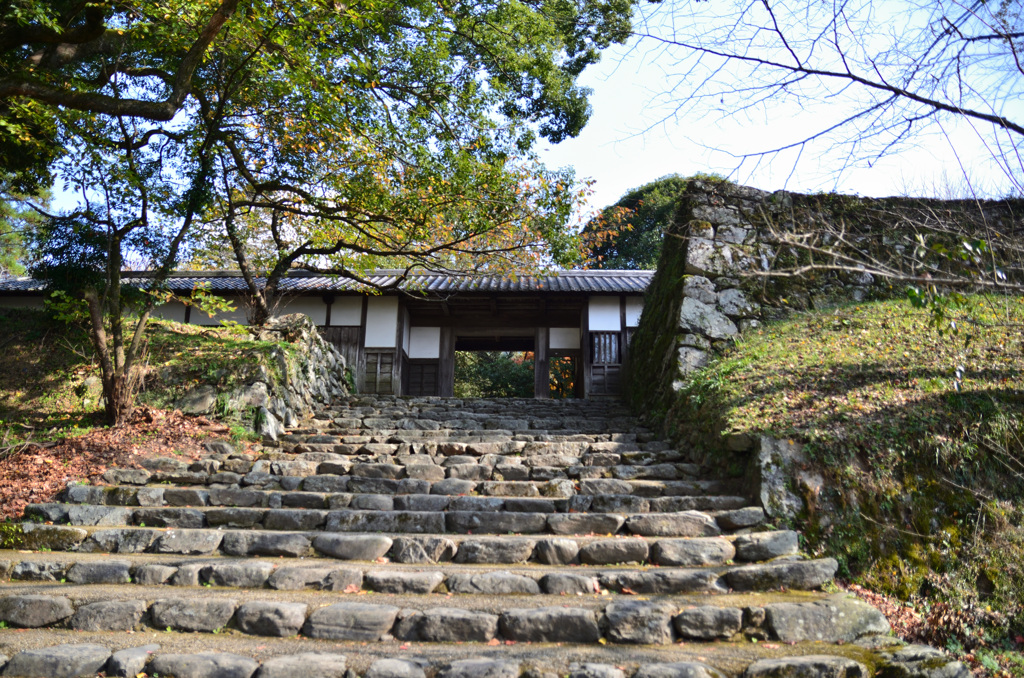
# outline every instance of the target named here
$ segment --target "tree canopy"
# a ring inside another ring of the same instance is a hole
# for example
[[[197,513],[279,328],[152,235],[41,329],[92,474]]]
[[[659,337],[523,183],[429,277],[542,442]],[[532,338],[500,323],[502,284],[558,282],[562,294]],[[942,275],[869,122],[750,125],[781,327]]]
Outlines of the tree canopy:
[[[663,233],[672,222],[679,196],[685,188],[688,180],[678,175],[669,175],[630,191],[614,204],[605,208],[585,226],[584,236],[604,232],[605,236],[589,247],[588,260],[591,267],[605,269],[655,270],[660,255]]]
[[[123,265],[156,269],[155,288],[180,260],[231,253],[249,281],[269,273],[272,281],[295,266],[352,276],[382,264],[439,268],[499,268],[569,262],[579,255],[579,241],[567,225],[580,191],[571,173],[545,169],[530,150],[539,136],[556,142],[578,133],[588,118],[587,92],[575,80],[606,46],[629,36],[630,0],[359,1],[142,0],[113,3],[0,1],[0,155],[18,190],[28,191],[55,176],[80,199],[76,208],[54,217],[37,239],[38,271],[58,280],[76,254],[92,269],[105,262],[95,276],[64,276],[90,304],[94,341],[102,355],[105,392],[128,377],[151,300],[144,304],[132,337],[122,337],[124,305],[119,276]]]

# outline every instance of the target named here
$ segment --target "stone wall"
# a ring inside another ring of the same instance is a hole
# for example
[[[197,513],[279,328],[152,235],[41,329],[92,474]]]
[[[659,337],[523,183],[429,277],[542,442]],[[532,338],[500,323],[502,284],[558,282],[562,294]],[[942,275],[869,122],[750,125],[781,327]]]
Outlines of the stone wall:
[[[344,356],[331,344],[322,338],[309,316],[294,314],[271,319],[253,338],[285,345],[271,349],[265,362],[243,380],[246,384],[222,394],[213,385],[201,385],[189,391],[175,405],[187,414],[209,414],[215,411],[219,401],[225,401],[229,412],[252,413],[251,424],[255,431],[274,440],[283,433],[283,426],[293,427],[313,415],[314,409],[349,393]]]
[[[877,200],[835,195],[803,195],[784,192],[770,193],[729,183],[691,180],[679,201],[674,224],[665,235],[659,267],[646,295],[643,316],[630,348],[631,368],[625,395],[635,411],[643,412],[700,462],[723,459],[751,477],[751,493],[761,494],[768,510],[785,506],[790,514],[797,499],[784,493],[785,473],[779,473],[779,464],[790,465],[800,452],[778,455],[779,442],[746,435],[724,435],[713,411],[703,411],[695,422],[693,402],[683,407],[678,400],[683,378],[704,366],[743,331],[792,311],[904,294],[909,283],[943,279],[948,274],[967,277],[995,262],[1010,281],[1024,280],[1017,255],[1024,230],[1024,201],[987,202],[922,200],[895,198]],[[1001,249],[964,262],[956,251],[958,244],[969,239],[1000,243]],[[887,275],[877,276],[857,267],[865,259]]]
[[[953,278],[991,276],[996,266],[1009,281],[1024,281],[1020,242],[1024,232],[1024,201],[949,201],[903,198],[870,199],[836,195],[801,195],[782,191],[771,193],[727,183],[692,180],[679,201],[674,227],[665,235],[665,249],[678,249],[661,262],[675,281],[680,302],[680,349],[676,358],[684,371],[702,368],[712,350],[745,329],[791,309],[821,308],[844,302],[904,294],[908,285]],[[959,249],[964,240],[986,247],[973,254]]]

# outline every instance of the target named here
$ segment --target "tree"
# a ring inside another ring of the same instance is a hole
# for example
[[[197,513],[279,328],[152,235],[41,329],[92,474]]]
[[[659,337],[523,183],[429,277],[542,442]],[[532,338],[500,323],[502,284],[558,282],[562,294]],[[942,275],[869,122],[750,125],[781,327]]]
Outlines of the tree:
[[[119,280],[124,262],[157,270],[150,290],[158,293],[168,272],[195,247],[192,230],[199,221],[223,223],[239,266],[253,289],[259,321],[272,307],[255,278],[268,274],[272,282],[294,266],[358,277],[360,271],[385,261],[440,268],[473,262],[476,267],[500,268],[523,262],[569,261],[579,245],[566,224],[573,207],[572,176],[544,169],[530,153],[538,133],[555,142],[578,133],[589,115],[585,91],[575,84],[579,73],[598,58],[601,48],[628,35],[631,6],[627,0],[551,0],[476,2],[267,2],[173,0],[108,4],[11,0],[0,5],[0,124],[18,135],[4,137],[0,151],[15,155],[23,143],[41,143],[40,160],[29,163],[22,176],[39,181],[52,169],[82,197],[78,210],[56,216],[39,241],[37,271],[70,284],[89,303],[93,338],[103,368],[108,420],[118,424],[131,410],[125,399],[154,295],[136,299],[137,322],[130,332],[121,323],[129,302]]]
[[[30,200],[45,205],[49,200],[49,192],[45,191],[32,195],[27,195],[15,189],[15,185],[20,183],[17,178],[9,174],[0,174],[0,277],[12,275],[23,275],[26,271],[24,263],[27,257],[26,233],[30,233],[44,223],[41,215],[29,206]]]
[[[609,233],[590,246],[588,256],[592,267],[602,269],[654,270],[660,256],[663,232],[671,225],[679,196],[686,187],[686,178],[673,174],[644,185],[627,193],[615,204],[605,208],[584,227],[584,236],[605,232]]]
[[[740,164],[773,162],[790,153],[794,163],[815,152],[827,158],[838,174],[853,164],[874,162],[909,145],[933,138],[950,139],[960,127],[974,131],[979,145],[1007,178],[1006,188],[1018,193],[1024,190],[1024,123],[1021,106],[1024,89],[1024,8],[1015,0],[919,0],[894,4],[855,0],[833,3],[809,3],[767,0],[732,0],[725,4],[671,3],[654,8],[638,33],[651,44],[662,67],[672,71],[672,90],[665,95],[676,115],[774,119],[802,114],[811,127],[789,139],[768,141],[764,148],[740,154]]]
[[[531,353],[526,354],[503,351],[476,351],[470,352],[460,351],[455,354],[455,396],[460,397],[478,397],[531,398],[534,394],[534,367]]]

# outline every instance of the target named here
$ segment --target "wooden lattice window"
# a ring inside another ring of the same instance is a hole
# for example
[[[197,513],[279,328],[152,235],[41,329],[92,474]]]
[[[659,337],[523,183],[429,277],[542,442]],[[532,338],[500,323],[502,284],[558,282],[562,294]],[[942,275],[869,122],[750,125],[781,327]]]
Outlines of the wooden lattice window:
[[[433,396],[438,395],[438,379],[439,365],[436,361],[431,363],[410,363],[405,367],[408,382],[406,391],[406,395],[415,396]]]
[[[620,333],[616,332],[590,332],[591,344],[591,363],[594,365],[616,365],[621,364]]]
[[[394,352],[365,352],[365,368],[363,382],[363,392],[379,394],[394,394],[393,382]]]

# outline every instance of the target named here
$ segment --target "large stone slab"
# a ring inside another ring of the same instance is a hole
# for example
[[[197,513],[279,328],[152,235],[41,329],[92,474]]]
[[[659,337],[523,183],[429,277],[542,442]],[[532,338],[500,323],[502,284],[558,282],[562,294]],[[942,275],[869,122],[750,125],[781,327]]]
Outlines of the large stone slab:
[[[338,640],[377,641],[384,635],[390,632],[400,608],[390,606],[352,603],[338,603],[313,611],[303,628],[303,634],[312,638]]]
[[[689,297],[685,297],[680,308],[680,329],[692,332],[706,337],[713,340],[729,339],[738,333],[738,328],[726,315],[709,305]],[[691,250],[694,246],[694,241],[700,239],[691,239]]]
[[[106,674],[112,678],[136,678],[143,670],[153,654],[160,650],[160,645],[152,644],[121,650],[113,653],[107,663]]]
[[[362,587],[362,571],[354,568],[341,568],[329,566],[304,565],[306,566],[286,566],[278,568],[268,579],[268,585],[275,590],[298,590],[309,588],[320,590],[344,590],[352,586],[358,589]]]
[[[21,651],[14,655],[3,671],[4,676],[23,678],[76,678],[95,675],[103,670],[111,654],[107,648],[93,644],[68,644],[51,647]]]
[[[785,642],[815,641],[832,642],[850,642],[862,636],[888,633],[891,627],[885,617],[874,607],[857,599],[838,594],[826,600],[809,603],[775,603],[764,606],[766,616],[765,625],[772,637]]]
[[[370,666],[363,678],[426,678],[424,667],[428,663],[422,660],[418,661],[410,659],[389,659],[377,659]]]
[[[679,636],[686,639],[703,640],[727,639],[739,632],[742,626],[743,611],[738,608],[725,608],[713,606],[698,606],[684,609],[673,620],[674,626]]]
[[[638,539],[619,538],[621,539],[607,539],[591,542],[583,546],[579,552],[580,562],[591,565],[604,565],[626,563],[639,563],[648,560],[649,546],[646,540]]]
[[[325,531],[332,532],[374,532],[420,534],[445,533],[445,516],[441,513],[418,511],[374,511],[341,510],[329,512]]]
[[[167,599],[154,602],[150,610],[153,625],[158,628],[168,628],[181,631],[195,631],[210,632],[221,629],[228,625],[237,607],[236,601],[228,599],[211,599],[194,598],[190,599]]]
[[[736,561],[757,561],[770,560],[778,557],[797,554],[799,550],[798,537],[796,532],[789,530],[783,530],[774,532],[765,532],[741,535],[736,538],[733,543],[736,549]]]
[[[245,531],[234,531],[225,533],[221,549],[226,555],[243,556],[303,557],[309,555],[312,551],[311,539],[307,535],[299,533],[252,532]]]
[[[627,519],[625,529],[634,535],[653,537],[706,537],[720,535],[721,531],[714,519],[704,513],[693,511],[684,511],[679,513],[670,513],[634,515]]]
[[[145,528],[124,528],[103,530],[92,533],[82,547],[82,551],[112,553],[141,553],[147,550],[163,532],[158,530]]]
[[[210,528],[251,528],[261,523],[267,512],[261,508],[227,507],[210,509],[206,513],[207,520]]]
[[[630,591],[641,594],[669,594],[711,592],[725,592],[725,588],[721,583],[719,574],[712,570],[649,570],[636,572],[606,572],[601,574],[601,581],[606,588],[622,591]]]
[[[374,561],[387,553],[393,544],[393,539],[382,535],[358,535],[325,534],[316,536],[313,540],[313,547],[319,552],[341,560],[353,560]]]
[[[581,574],[561,572],[545,574],[540,581],[541,588],[548,595],[575,595],[579,594],[588,595],[600,593],[600,586],[597,577]]]
[[[161,527],[185,529],[199,529],[205,526],[205,514],[198,509],[182,508],[139,508],[134,511],[134,523],[140,526]]]
[[[547,642],[590,643],[595,642],[602,636],[594,613],[590,610],[575,608],[547,607],[528,609],[510,609],[501,615],[500,626],[502,634],[506,639],[523,642]]]
[[[347,667],[347,659],[345,655],[329,653],[300,653],[302,654],[286,655],[265,660],[257,673],[255,678],[344,678]]]
[[[564,514],[552,514],[548,519],[548,527],[552,533],[565,535],[608,534],[616,534],[625,522],[626,516],[614,514],[590,514],[586,513]]]
[[[492,564],[509,564],[525,562],[531,557],[536,543],[534,540],[497,537],[487,537],[475,539],[467,539],[460,543],[454,559],[457,563]]]
[[[71,617],[74,613],[74,608],[67,598],[56,596],[32,595],[16,595],[0,597],[0,620],[12,626],[24,628],[38,628],[52,625]]]
[[[806,655],[808,656],[757,660],[742,673],[742,678],[869,678],[871,674],[866,667],[855,660],[840,656],[822,655]]]
[[[79,631],[129,631],[135,628],[141,621],[143,615],[146,611],[146,602],[137,600],[125,601],[103,601],[82,605],[77,609],[70,622],[72,628]]]
[[[666,644],[672,642],[672,634],[671,621],[678,608],[668,603],[628,600],[611,604],[606,607],[605,613],[608,624],[608,638],[613,642],[635,644]]]
[[[520,674],[520,666],[518,662],[501,660],[483,659],[468,659],[454,662],[440,672],[439,678],[518,678]]]
[[[164,532],[155,542],[154,551],[158,553],[189,555],[205,555],[215,552],[220,545],[224,535],[220,531],[208,530],[176,529]]]
[[[22,523],[22,548],[38,550],[45,549],[56,551],[71,551],[87,538],[88,532],[83,528],[60,525],[45,525],[33,523]]]
[[[736,591],[766,591],[783,587],[798,590],[812,590],[820,588],[824,583],[832,580],[838,567],[837,561],[830,558],[805,561],[789,561],[748,566],[732,569],[724,575],[729,586]]]
[[[145,586],[156,586],[168,583],[177,572],[179,568],[172,566],[153,564],[143,564],[136,567],[133,578],[134,583]]]
[[[170,676],[177,678],[252,678],[259,667],[259,663],[251,658],[227,653],[200,653],[196,654],[171,654],[157,655],[149,664],[149,675]]]
[[[445,537],[395,537],[390,554],[392,561],[400,563],[436,563],[452,560],[456,555],[457,547],[454,541]]]
[[[566,565],[576,562],[580,548],[576,540],[561,538],[543,539],[537,542],[534,552],[534,556],[538,562],[549,565]]]
[[[240,588],[262,588],[274,570],[274,564],[263,561],[242,561],[240,562],[214,563],[203,568],[200,575],[202,581],[211,585]]]
[[[105,561],[86,561],[77,563],[68,570],[67,580],[76,584],[125,584],[131,581],[130,572],[131,562],[126,560],[107,560]]]
[[[736,548],[728,540],[720,538],[693,538],[691,539],[661,539],[655,542],[652,548],[652,560],[662,566],[699,567],[721,565],[733,559],[736,554]]]
[[[725,675],[716,669],[701,662],[677,662],[673,663],[645,664],[638,669],[633,678],[725,678]]]
[[[540,594],[540,588],[537,582],[533,578],[508,572],[490,572],[473,574],[466,572],[459,572],[449,575],[447,585],[450,592],[455,593],[499,595],[520,594]]]
[[[548,515],[543,513],[472,512],[450,511],[446,514],[446,526],[449,532],[466,533],[479,533],[502,534],[511,533],[532,534],[546,532]]]
[[[568,678],[625,678],[625,672],[621,669],[612,665],[592,663],[574,663],[569,666]]]
[[[262,636],[285,637],[297,635],[305,622],[308,606],[303,603],[267,601],[252,601],[241,604],[235,614],[235,620],[239,629],[245,633]]]
[[[383,593],[402,594],[426,594],[434,592],[444,580],[445,576],[442,571],[428,571],[424,572],[406,571],[381,570],[367,572],[365,576],[366,587],[371,590]]]
[[[416,639],[425,642],[487,642],[496,636],[500,619],[496,615],[483,612],[451,608],[428,609],[418,616],[415,628]]]

